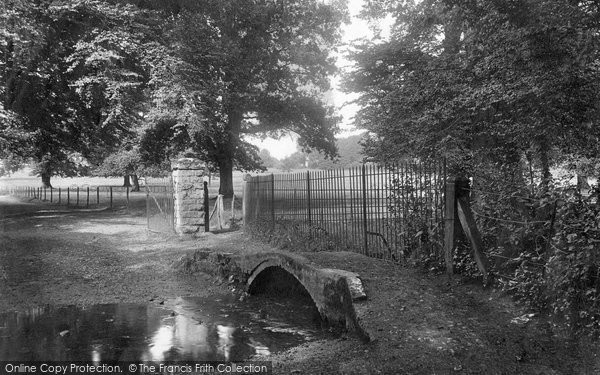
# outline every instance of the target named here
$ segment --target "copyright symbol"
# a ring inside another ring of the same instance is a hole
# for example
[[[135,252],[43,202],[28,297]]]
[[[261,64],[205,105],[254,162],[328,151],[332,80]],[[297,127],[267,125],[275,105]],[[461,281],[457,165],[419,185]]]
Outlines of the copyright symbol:
[[[134,364],[130,364],[129,367],[129,371],[132,372],[136,372],[137,368],[138,367]]]

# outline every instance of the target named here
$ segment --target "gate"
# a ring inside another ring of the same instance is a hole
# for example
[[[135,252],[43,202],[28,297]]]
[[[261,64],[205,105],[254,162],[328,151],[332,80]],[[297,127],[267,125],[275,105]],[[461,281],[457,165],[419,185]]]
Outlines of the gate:
[[[148,230],[161,233],[174,233],[174,194],[172,181],[161,185],[146,185],[146,189],[147,195],[146,199],[147,225]]]

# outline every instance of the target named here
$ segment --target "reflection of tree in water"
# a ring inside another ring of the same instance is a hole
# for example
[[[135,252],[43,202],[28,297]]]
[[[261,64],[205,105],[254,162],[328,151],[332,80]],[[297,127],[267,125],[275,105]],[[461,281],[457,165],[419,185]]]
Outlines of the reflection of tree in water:
[[[150,305],[119,304],[115,305],[97,305],[89,308],[65,307],[60,308],[50,307],[36,308],[24,313],[0,314],[0,336],[4,337],[0,342],[0,357],[4,360],[45,360],[132,361],[215,360],[243,360],[255,354],[266,354],[304,342],[306,329],[289,317],[300,314],[297,306],[289,306],[260,299],[241,307],[235,304],[229,305],[211,300],[189,299],[177,306],[177,313]],[[268,326],[287,326],[288,333],[267,331]],[[269,320],[252,311],[268,310],[270,305]]]

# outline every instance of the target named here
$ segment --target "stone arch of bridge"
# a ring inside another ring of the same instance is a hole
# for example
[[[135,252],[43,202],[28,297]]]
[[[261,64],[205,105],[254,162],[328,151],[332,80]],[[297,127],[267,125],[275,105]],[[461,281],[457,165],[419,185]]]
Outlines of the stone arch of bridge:
[[[271,270],[281,270],[295,279],[298,283],[307,293],[310,297],[314,305],[318,306],[319,299],[314,290],[312,290],[311,286],[304,283],[302,275],[298,268],[288,267],[280,262],[270,259],[262,262],[254,268],[248,278],[246,284],[246,289],[250,294],[252,292],[257,280],[263,275]]]

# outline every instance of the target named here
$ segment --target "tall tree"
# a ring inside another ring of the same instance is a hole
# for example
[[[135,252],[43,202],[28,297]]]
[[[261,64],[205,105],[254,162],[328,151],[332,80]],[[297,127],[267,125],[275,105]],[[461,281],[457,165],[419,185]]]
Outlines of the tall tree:
[[[548,178],[553,155],[575,152],[589,154],[597,152],[600,136],[598,121],[598,104],[600,97],[600,73],[598,55],[600,38],[597,6],[594,2],[521,0],[517,1],[461,2],[446,0],[426,0],[418,3],[397,1],[371,2],[364,13],[368,18],[391,14],[397,19],[389,41],[361,45],[353,56],[357,64],[356,70],[349,75],[346,82],[349,90],[361,93],[362,110],[357,117],[361,126],[370,131],[371,139],[366,150],[381,161],[416,155],[424,157],[447,155],[464,163],[466,158],[483,159],[503,164],[517,163],[525,153],[530,152],[540,165],[544,177]]]
[[[182,137],[199,156],[217,168],[220,174],[220,193],[230,197],[233,193],[232,168],[253,169],[261,167],[258,149],[242,139],[245,134],[265,134],[277,137],[288,132],[296,133],[303,148],[320,150],[334,155],[334,134],[337,128],[333,109],[324,104],[324,93],[330,89],[329,78],[335,70],[333,51],[340,37],[339,27],[344,18],[344,7],[338,2],[326,3],[319,1],[285,1],[265,0],[241,2],[212,0],[192,3],[184,2],[175,19],[176,25],[173,37],[177,44],[177,56],[180,61],[175,67],[178,84],[174,86],[179,94],[175,99],[170,92],[170,99],[179,112],[171,136],[180,136],[182,126],[186,134]]]
[[[55,174],[75,175],[82,160],[97,164],[134,134],[133,130],[140,122],[138,114],[142,109],[144,84],[148,81],[147,68],[142,62],[145,44],[159,40],[156,19],[153,14],[121,1],[84,0],[68,2],[56,1],[40,2],[29,0],[3,2],[0,28],[2,40],[2,110],[7,114],[0,119],[3,128],[14,129],[18,123],[19,135],[28,139],[28,147],[16,151],[34,160],[44,186],[50,186],[50,177]],[[10,144],[16,145],[13,135]]]

